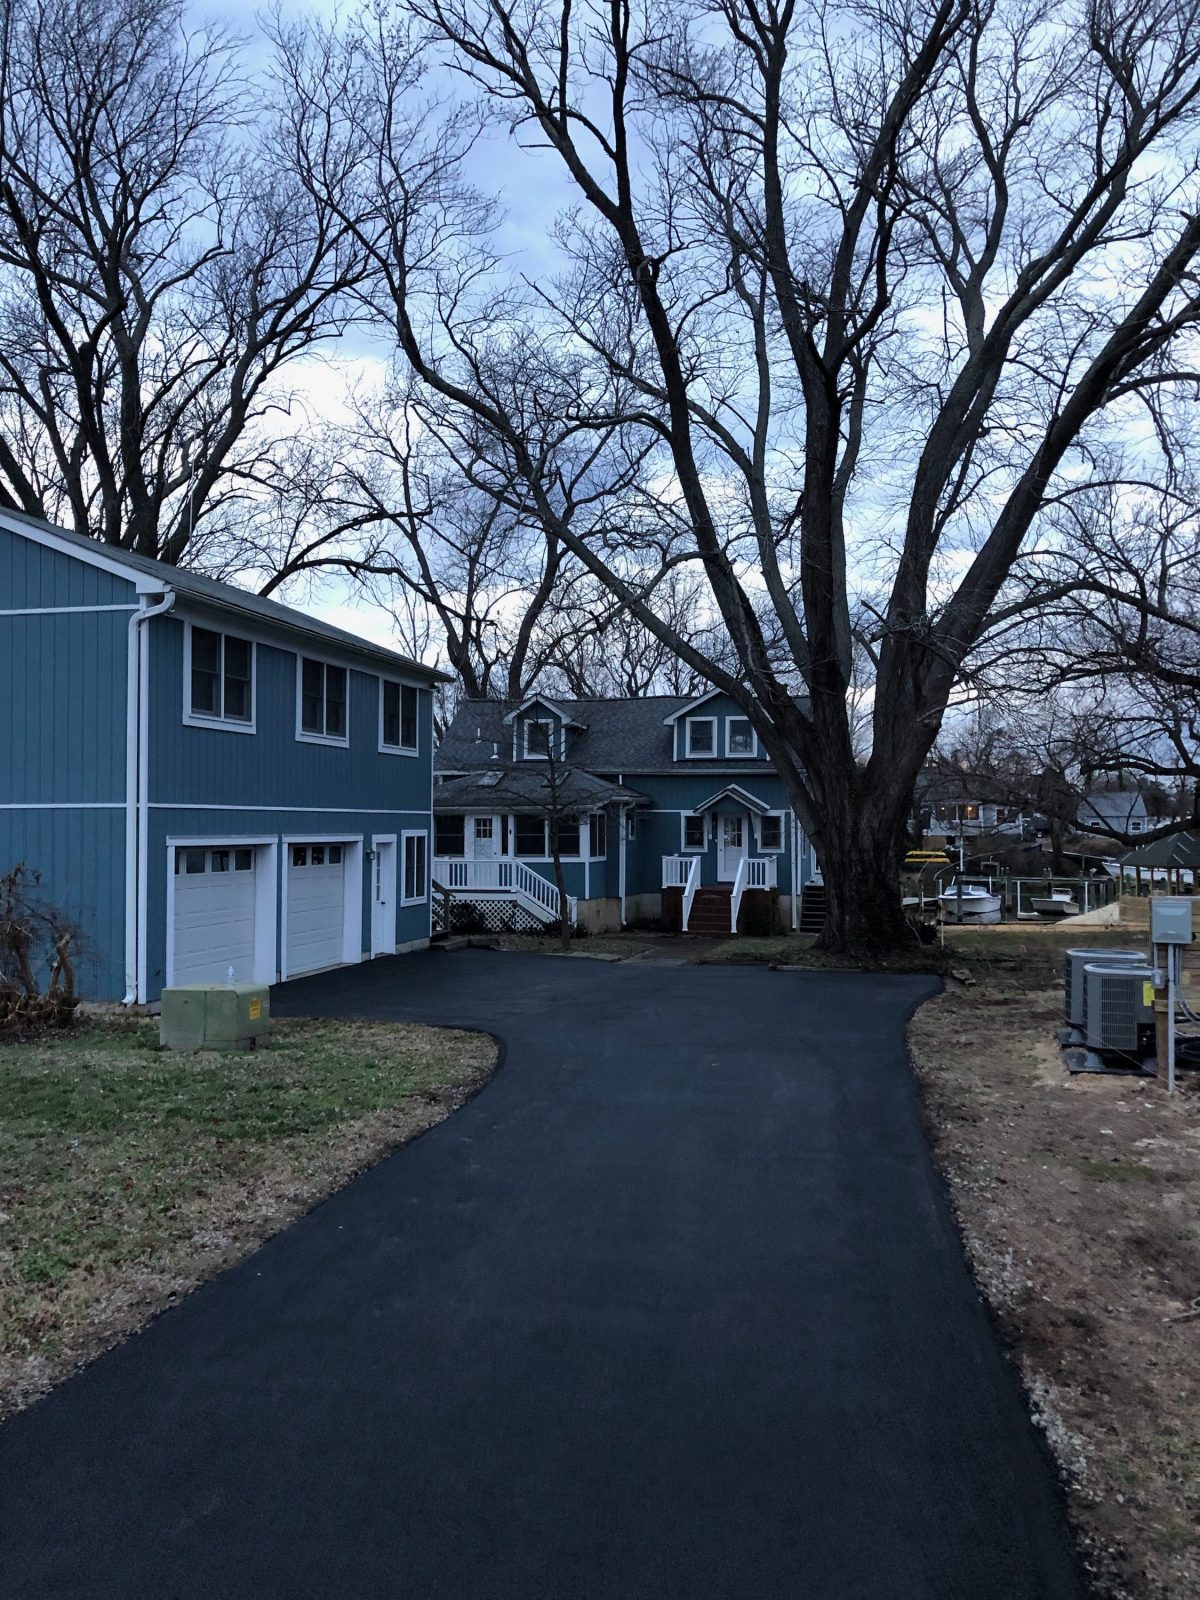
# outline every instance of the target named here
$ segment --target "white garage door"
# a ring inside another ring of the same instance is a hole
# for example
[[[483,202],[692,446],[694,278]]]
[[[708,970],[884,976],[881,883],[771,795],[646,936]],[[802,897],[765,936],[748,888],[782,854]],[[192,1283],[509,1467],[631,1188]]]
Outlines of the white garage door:
[[[171,980],[174,985],[227,982],[232,967],[235,982],[254,979],[255,933],[255,853],[251,848],[218,846],[209,848],[181,847],[174,851],[173,959]]]
[[[341,963],[344,959],[343,931],[345,898],[344,848],[341,844],[293,843],[288,850],[287,969],[289,976]]]

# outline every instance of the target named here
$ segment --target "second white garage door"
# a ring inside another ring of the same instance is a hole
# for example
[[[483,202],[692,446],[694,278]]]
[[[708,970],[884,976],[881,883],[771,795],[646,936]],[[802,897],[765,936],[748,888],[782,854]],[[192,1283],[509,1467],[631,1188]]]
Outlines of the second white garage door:
[[[341,844],[293,843],[288,848],[287,920],[286,932],[287,970],[289,976],[341,963],[344,958],[345,877],[345,849]]]

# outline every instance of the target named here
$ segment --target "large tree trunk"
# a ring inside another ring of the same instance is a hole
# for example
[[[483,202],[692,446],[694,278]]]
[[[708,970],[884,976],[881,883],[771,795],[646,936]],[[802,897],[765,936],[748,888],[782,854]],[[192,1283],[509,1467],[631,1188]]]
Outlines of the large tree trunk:
[[[863,770],[845,744],[821,764],[821,791],[813,796],[819,811],[813,838],[826,889],[826,918],[817,947],[832,952],[859,953],[869,956],[912,950],[915,938],[901,905],[900,868],[906,846],[908,821],[912,809],[913,777],[894,760]]]
[[[880,954],[913,948],[914,936],[901,907],[899,842],[890,828],[882,836],[860,825],[851,830],[828,832],[817,844],[825,884],[827,906],[825,923],[817,942],[820,949],[835,952]]]

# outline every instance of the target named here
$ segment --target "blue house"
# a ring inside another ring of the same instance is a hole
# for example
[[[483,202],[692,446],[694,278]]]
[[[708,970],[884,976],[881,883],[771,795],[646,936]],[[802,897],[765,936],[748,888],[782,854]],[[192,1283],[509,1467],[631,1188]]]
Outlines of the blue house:
[[[0,871],[22,862],[41,875],[43,894],[77,924],[79,988],[84,997],[147,1003],[169,985],[239,979],[266,981],[425,945],[429,941],[433,685],[446,676],[271,600],[6,512],[0,514]]]
[[[558,893],[553,881],[551,829],[555,827],[572,918],[588,932],[609,931],[633,922],[659,920],[688,932],[800,926],[806,887],[812,900],[822,892],[819,865],[787,799],[785,788],[740,708],[720,691],[698,696],[631,699],[555,700],[538,694],[521,703],[469,700],[460,707],[435,757],[435,925],[445,919],[439,887],[455,902],[486,912],[489,903],[505,902],[527,926],[558,916]]]

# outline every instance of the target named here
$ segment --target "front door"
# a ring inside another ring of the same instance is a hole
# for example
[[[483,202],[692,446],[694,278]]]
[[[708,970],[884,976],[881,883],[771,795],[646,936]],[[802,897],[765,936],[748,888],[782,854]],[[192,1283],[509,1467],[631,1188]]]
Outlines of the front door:
[[[492,816],[476,816],[470,819],[472,827],[472,860],[490,860],[496,858],[500,852],[497,824],[497,819]]]
[[[394,838],[376,838],[372,841],[374,854],[372,884],[371,952],[373,956],[394,953],[396,944],[396,847]]]
[[[811,840],[808,841],[809,865],[808,881],[817,884],[823,884],[823,877],[815,846]]]
[[[739,865],[747,854],[747,835],[746,818],[744,814],[721,814],[718,818],[718,852],[717,875],[720,882],[734,882]]]

